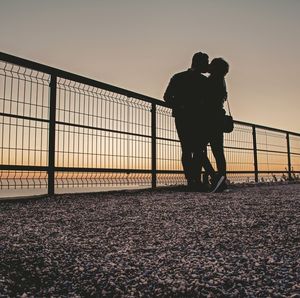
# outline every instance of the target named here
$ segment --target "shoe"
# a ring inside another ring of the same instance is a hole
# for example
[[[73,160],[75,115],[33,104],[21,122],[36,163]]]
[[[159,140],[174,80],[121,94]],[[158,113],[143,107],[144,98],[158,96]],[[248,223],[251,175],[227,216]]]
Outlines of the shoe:
[[[201,182],[197,182],[193,181],[192,183],[188,183],[187,189],[189,190],[187,191],[194,192],[207,192],[209,191],[209,187],[208,185]]]
[[[194,190],[197,192],[208,192],[209,190],[209,184],[204,183],[200,182],[199,182],[195,184]]]
[[[188,180],[187,181],[187,188],[193,188],[196,182],[194,181],[196,180],[190,179]]]
[[[226,181],[226,180],[225,176],[220,176],[220,177],[216,182],[212,189],[211,193],[221,192],[227,188]]]

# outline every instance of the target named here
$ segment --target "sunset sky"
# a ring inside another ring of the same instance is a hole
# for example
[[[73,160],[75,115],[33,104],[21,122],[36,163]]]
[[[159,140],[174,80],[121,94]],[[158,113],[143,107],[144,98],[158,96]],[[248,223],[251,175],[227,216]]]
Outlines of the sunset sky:
[[[160,99],[172,75],[189,67],[193,53],[200,51],[206,52],[211,58],[223,57],[230,63],[230,71],[227,78],[229,98],[234,119],[300,132],[300,4],[299,0],[149,0],[22,0],[0,0],[0,51],[33,60]]]

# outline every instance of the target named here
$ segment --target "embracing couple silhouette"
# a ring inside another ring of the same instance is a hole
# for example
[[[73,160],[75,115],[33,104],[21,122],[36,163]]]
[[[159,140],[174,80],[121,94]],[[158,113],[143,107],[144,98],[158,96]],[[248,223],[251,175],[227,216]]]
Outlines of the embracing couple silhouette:
[[[215,58],[209,64],[209,58],[207,54],[199,52],[193,55],[191,67],[188,70],[175,74],[171,79],[164,95],[164,99],[172,109],[172,115],[175,119],[175,123],[182,150],[182,164],[188,188],[194,191],[199,191],[222,192],[227,188],[226,175],[226,161],[224,153],[224,139],[223,135],[224,131],[225,116],[224,103],[227,99],[227,92],[226,88],[225,77],[229,70],[229,65],[223,58]],[[217,172],[213,167],[207,155],[207,146],[209,143],[216,162]],[[202,167],[205,171],[204,178],[201,179]],[[209,73],[209,76],[205,76],[204,73]]]

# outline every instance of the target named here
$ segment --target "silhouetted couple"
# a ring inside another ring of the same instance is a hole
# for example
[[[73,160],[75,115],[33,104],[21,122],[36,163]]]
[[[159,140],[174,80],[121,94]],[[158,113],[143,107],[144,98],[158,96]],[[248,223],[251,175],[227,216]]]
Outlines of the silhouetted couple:
[[[182,149],[182,163],[184,172],[189,188],[194,190],[205,191],[220,192],[227,188],[226,179],[226,162],[224,152],[223,126],[225,113],[223,106],[224,102],[227,98],[226,86],[224,77],[228,73],[229,67],[228,63],[221,58],[214,58],[209,65],[208,55],[200,52],[193,55],[191,68],[183,72],[176,74],[172,77],[164,95],[164,100],[169,104],[172,109],[172,114],[175,119],[176,128]],[[213,168],[207,156],[207,146],[209,142],[217,165],[217,173]],[[201,175],[202,167],[204,167],[206,176],[210,176],[210,179],[201,179]],[[211,74],[207,77],[202,73],[208,73]]]

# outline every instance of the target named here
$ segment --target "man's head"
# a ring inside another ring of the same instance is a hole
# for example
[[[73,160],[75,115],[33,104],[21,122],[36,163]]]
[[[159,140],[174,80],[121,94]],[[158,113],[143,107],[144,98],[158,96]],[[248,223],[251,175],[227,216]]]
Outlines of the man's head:
[[[193,54],[192,62],[192,66],[191,64],[192,69],[202,72],[207,72],[208,68],[208,62],[209,58],[207,54],[200,52]]]
[[[228,73],[229,69],[229,64],[222,58],[214,58],[211,62],[209,66],[209,71],[210,73],[215,75],[224,76]]]

